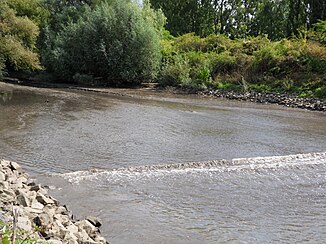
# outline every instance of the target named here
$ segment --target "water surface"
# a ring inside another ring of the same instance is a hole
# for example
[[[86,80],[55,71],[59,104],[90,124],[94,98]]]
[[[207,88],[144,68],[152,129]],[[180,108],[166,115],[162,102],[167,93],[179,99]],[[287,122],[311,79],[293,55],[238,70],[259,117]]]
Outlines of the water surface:
[[[326,151],[325,113],[284,108],[280,106],[205,99],[194,96],[181,96],[140,92],[131,97],[66,90],[26,88],[0,83],[0,157],[20,162],[28,172],[40,182],[56,187],[51,193],[71,208],[77,217],[92,215],[100,217],[104,224],[101,232],[113,243],[154,243],[279,242],[305,242],[322,243],[326,238],[326,191],[326,165],[325,158],[309,158],[302,161],[291,158],[286,164],[274,157],[266,167],[260,168],[257,159],[240,169],[230,170],[233,166],[229,164],[201,168],[200,164],[189,168],[181,164],[187,162],[201,162],[210,160],[288,155]],[[142,166],[165,165],[174,165],[181,162],[179,170],[147,168]]]

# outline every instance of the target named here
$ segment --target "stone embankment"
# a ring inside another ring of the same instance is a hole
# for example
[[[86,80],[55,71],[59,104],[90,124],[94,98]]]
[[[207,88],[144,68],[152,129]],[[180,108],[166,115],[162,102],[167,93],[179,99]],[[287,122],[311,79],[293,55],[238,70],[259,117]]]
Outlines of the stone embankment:
[[[293,95],[283,94],[268,92],[263,93],[251,91],[241,93],[241,92],[218,90],[207,90],[199,92],[200,95],[207,96],[223,98],[234,100],[248,101],[252,102],[261,103],[266,103],[282,105],[287,107],[300,108],[309,110],[322,111],[326,112],[326,103],[325,99],[309,98],[301,98]]]
[[[49,195],[46,188],[39,185],[29,178],[27,174],[23,172],[21,166],[17,163],[4,160],[0,160],[0,221],[9,225],[11,230],[10,238],[13,238],[13,233],[15,229],[16,240],[22,240],[27,237],[30,239],[34,239],[33,243],[73,244],[78,243],[90,244],[95,243],[108,243],[100,234],[99,228],[102,224],[95,217],[88,217],[84,220],[76,221],[66,207],[60,205],[58,201]],[[3,232],[0,231],[0,243],[2,238]]]

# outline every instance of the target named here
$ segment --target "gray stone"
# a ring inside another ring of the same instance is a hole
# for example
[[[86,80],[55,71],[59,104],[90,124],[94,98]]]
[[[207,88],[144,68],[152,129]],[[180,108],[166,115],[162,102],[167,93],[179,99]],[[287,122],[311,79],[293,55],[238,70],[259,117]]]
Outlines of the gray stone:
[[[6,181],[0,181],[0,189],[8,189],[9,187],[9,183]]]
[[[69,224],[70,220],[69,216],[68,215],[56,214],[54,215],[54,219],[59,221],[63,226],[67,226]]]
[[[31,203],[29,198],[26,193],[21,192],[17,197],[17,202],[21,205],[25,207],[29,207]]]
[[[44,207],[44,205],[36,200],[37,199],[34,199],[31,204],[31,208],[36,209],[40,209],[41,211]]]
[[[44,205],[53,204],[54,204],[54,201],[48,197],[47,197],[41,193],[39,192],[37,192],[37,196],[36,197],[37,201]]]
[[[38,209],[30,207],[26,207],[24,208],[26,213],[30,213],[34,215],[37,215],[43,213],[43,209]]]
[[[31,185],[30,191],[34,191],[38,193],[40,193],[44,195],[48,194],[47,193],[47,190],[39,185],[33,185],[32,187]]]
[[[97,218],[89,217],[85,220],[79,221],[75,224],[66,206],[59,206],[58,201],[47,194],[47,190],[30,179],[28,175],[23,173],[22,169],[17,163],[1,160],[0,171],[0,201],[2,209],[0,212],[0,219],[8,223],[12,223],[13,219],[12,210],[17,214],[17,227],[30,233],[32,232],[32,226],[35,225],[41,227],[38,233],[47,239],[46,243],[61,244],[72,244],[83,243],[85,244],[106,243],[105,239],[99,235],[99,231],[98,227],[102,225]],[[35,243],[45,243],[45,240],[38,240],[40,236],[32,234],[31,238],[35,238]]]
[[[105,238],[100,236],[96,236],[94,240],[96,243],[103,243],[103,244],[107,243],[107,242]]]
[[[88,235],[90,235],[98,232],[98,229],[88,221],[86,220],[81,220],[83,221],[79,221],[75,223],[76,227],[77,225],[80,230],[85,230]]]
[[[89,237],[85,230],[80,230],[79,232],[74,235],[78,238],[78,242],[81,243],[86,244],[90,244],[97,243]]]
[[[70,243],[74,244],[79,242],[77,242],[78,239],[73,233],[69,232],[67,232],[64,238],[64,241]]]
[[[33,223],[37,226],[42,227],[46,227],[50,225],[52,220],[48,214],[44,214],[44,213],[39,215],[33,219]]]
[[[86,217],[86,221],[87,220],[93,225],[96,227],[99,227],[97,228],[101,227],[102,224],[101,223],[99,219],[95,217],[91,216],[87,216],[89,217]]]
[[[30,218],[24,217],[18,217],[17,226],[17,227],[26,231],[29,232],[32,230],[32,225],[30,220],[28,219]]]
[[[67,208],[63,206],[59,206],[56,210],[56,212],[55,210],[56,214],[70,215],[69,214],[69,212]]]
[[[74,234],[78,232],[78,227],[76,225],[72,224],[68,225],[66,228],[69,232]]]
[[[10,167],[14,172],[14,170],[20,172],[22,172],[22,169],[20,165],[14,162],[10,162]]]
[[[6,180],[6,176],[5,176],[4,172],[0,171],[0,181],[5,181]]]
[[[43,209],[43,212],[47,214],[48,214],[48,215],[53,217],[55,214],[56,210],[53,208],[49,206],[45,206]]]

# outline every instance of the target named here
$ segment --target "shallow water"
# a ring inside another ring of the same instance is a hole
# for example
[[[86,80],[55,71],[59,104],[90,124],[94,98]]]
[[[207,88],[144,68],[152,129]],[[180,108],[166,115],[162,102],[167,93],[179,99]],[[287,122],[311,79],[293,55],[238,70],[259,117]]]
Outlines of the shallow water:
[[[91,214],[100,217],[103,223],[102,233],[113,243],[173,243],[260,242],[303,242],[322,243],[326,238],[326,161],[324,156],[314,155],[279,158],[274,156],[318,152],[326,152],[326,117],[324,113],[284,108],[279,106],[204,99],[188,96],[174,96],[163,94],[150,94],[140,92],[132,97],[96,94],[67,90],[24,88],[0,83],[0,157],[20,162],[28,172],[40,182],[53,186],[52,194],[68,206],[78,218]],[[212,160],[269,156],[273,158],[246,160],[241,163],[219,162],[211,163]],[[200,162],[192,164],[186,162]]]

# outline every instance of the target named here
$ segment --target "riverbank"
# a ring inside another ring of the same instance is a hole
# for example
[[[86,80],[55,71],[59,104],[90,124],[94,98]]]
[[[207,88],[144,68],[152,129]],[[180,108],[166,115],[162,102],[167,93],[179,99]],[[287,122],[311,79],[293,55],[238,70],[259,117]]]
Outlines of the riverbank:
[[[28,80],[22,80],[15,78],[5,78],[4,82],[12,84],[42,88],[60,88],[107,94],[123,96],[129,96],[134,97],[138,90],[157,93],[161,93],[163,92],[173,94],[180,94],[184,95],[195,94],[202,97],[225,99],[252,102],[263,104],[276,104],[287,107],[304,109],[307,110],[326,112],[326,99],[323,99],[311,97],[302,97],[292,94],[269,92],[262,92],[250,91],[242,92],[229,90],[215,89],[198,90],[188,89],[183,89],[172,87],[165,87],[163,88],[154,83],[146,83],[141,86],[134,88],[114,88],[90,86],[82,86],[74,84],[62,83],[54,83],[40,82]]]
[[[252,91],[244,92],[229,91],[221,90],[205,90],[198,93],[203,96],[220,98],[224,98],[232,100],[246,101],[258,103],[272,104],[276,104],[287,107],[298,108],[310,110],[321,111],[326,112],[326,99],[310,98],[302,98],[294,95],[288,94],[284,94],[269,92],[263,92],[265,93]]]
[[[18,241],[25,241],[29,240],[33,243],[51,243],[56,244],[67,243],[71,244],[78,243],[108,243],[100,234],[99,228],[101,224],[99,220],[93,217],[88,217],[83,220],[75,220],[65,205],[61,205],[58,201],[48,194],[46,187],[37,184],[25,173],[20,165],[14,162],[4,160],[0,160],[0,216],[0,222],[2,231],[0,233],[1,243],[5,240],[9,240],[13,243],[18,243]],[[9,228],[3,228],[4,225]]]

